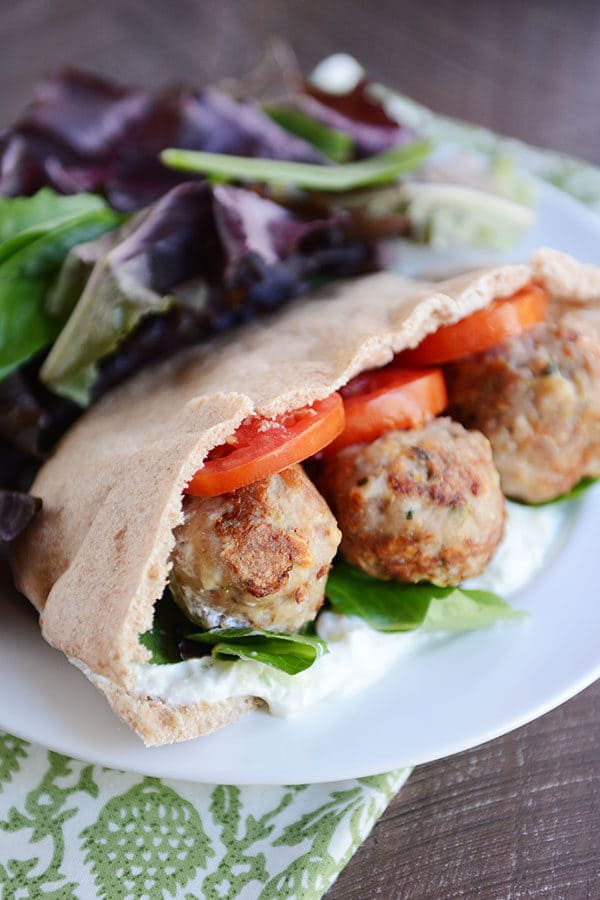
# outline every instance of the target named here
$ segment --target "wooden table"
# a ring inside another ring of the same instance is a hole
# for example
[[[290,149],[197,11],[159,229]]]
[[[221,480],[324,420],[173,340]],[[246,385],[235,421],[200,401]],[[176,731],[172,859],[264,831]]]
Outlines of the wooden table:
[[[575,153],[600,164],[600,2],[542,2],[443,0],[433,3],[392,0],[208,0],[102,0],[101,4],[72,0],[6,0],[0,7],[1,55],[0,121],[7,121],[27,100],[36,77],[64,62],[91,67],[124,79],[155,85],[175,77],[200,84],[243,73],[257,60],[268,36],[276,34],[291,40],[306,69],[328,54],[343,49],[359,57],[374,76],[442,112],[476,121],[533,143]],[[417,769],[328,895],[333,900],[379,896],[383,898],[530,897],[591,898],[600,897],[600,684],[596,684],[561,708],[526,727],[475,750]]]

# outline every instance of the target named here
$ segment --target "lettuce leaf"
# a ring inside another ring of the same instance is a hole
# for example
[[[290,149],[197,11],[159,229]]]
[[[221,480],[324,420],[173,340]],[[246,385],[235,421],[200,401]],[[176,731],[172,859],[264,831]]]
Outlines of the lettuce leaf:
[[[31,422],[18,423],[15,428],[10,418],[19,417],[21,410],[18,404],[2,409],[2,398],[0,398],[0,489],[20,492],[28,490],[34,480],[36,472],[39,467],[39,457],[34,456],[27,445],[24,449],[8,441],[1,432],[5,430],[11,431],[23,439],[24,444],[32,443],[32,437],[31,432],[36,430],[35,424],[31,429]],[[37,418],[37,410],[34,405],[31,418],[36,422]],[[31,411],[25,406],[25,418]],[[0,384],[0,391],[10,378]]]
[[[295,674],[309,667],[316,659],[328,652],[326,644],[314,635],[281,633],[249,628],[214,629],[190,634],[192,624],[172,598],[167,589],[160,600],[156,602],[152,629],[139,636],[139,642],[151,652],[150,663],[158,665],[174,664],[188,658],[211,653],[213,657],[220,659],[241,659],[258,661],[290,674]]]
[[[174,188],[152,207],[130,219],[114,240],[107,235],[93,246],[76,248],[65,262],[49,301],[51,308],[63,314],[72,309],[71,315],[41,369],[41,380],[52,390],[84,407],[98,392],[98,385],[105,387],[136,368],[130,363],[153,358],[142,346],[149,332],[161,330],[157,320],[164,317],[166,331],[173,337],[176,330],[170,327],[179,317],[182,343],[190,343],[276,307],[304,291],[310,280],[321,274],[352,275],[366,270],[371,262],[371,248],[350,234],[349,217],[342,212],[305,220],[280,205],[241,188],[191,181]],[[168,336],[163,345],[155,341],[154,357],[177,349]],[[118,376],[104,381],[107,367]]]
[[[500,597],[490,592],[463,589],[458,587],[440,587],[426,583],[411,584],[377,579],[345,563],[338,563],[332,568],[327,581],[326,594],[334,608],[339,612],[364,619],[374,629],[385,632],[405,632],[419,628],[428,631],[460,632],[485,628],[500,620],[519,619],[525,616],[523,612],[514,610]]]
[[[296,674],[310,667],[319,657],[328,652],[327,644],[317,637],[305,634],[282,633],[250,628],[215,629],[187,636],[187,640],[212,646],[212,656],[218,659],[227,660],[234,658],[257,661],[270,666],[291,675]]]
[[[150,663],[158,665],[174,664],[182,661],[180,646],[181,641],[193,626],[191,622],[184,614],[175,602],[167,589],[155,605],[152,629],[139,636],[139,641],[151,654]]]
[[[128,334],[132,332],[145,315],[165,312],[174,301],[170,289],[218,263],[219,250],[215,237],[210,194],[206,185],[192,183],[177,186],[156,204],[127,222],[115,240],[108,243],[102,240],[96,248],[86,247],[87,266],[82,260],[81,248],[74,251],[64,265],[51,301],[54,308],[65,310],[73,306],[73,297],[83,281],[85,285],[64,328],[58,337],[40,372],[40,378],[49,388],[83,406],[89,402],[91,389],[97,377],[99,361],[114,352]],[[86,270],[91,273],[85,282]]]
[[[24,233],[26,238],[33,239],[36,235],[44,232],[67,220],[84,213],[105,209],[106,205],[105,201],[97,195],[85,193],[69,196],[61,196],[49,188],[42,188],[32,197],[0,197],[0,246],[4,250],[3,244],[8,241]],[[36,227],[41,228],[39,232],[31,232]]]
[[[41,499],[15,491],[0,490],[0,541],[10,541],[16,538],[27,526],[41,506]]]
[[[155,90],[146,90],[119,84],[72,68],[63,68],[38,84],[32,102],[15,123],[0,134],[0,193],[11,196],[31,194],[46,184],[65,194],[89,191],[103,193],[114,208],[128,212],[137,211],[156,201],[184,179],[160,164],[158,154],[164,147],[175,146],[226,153],[313,162],[324,161],[311,144],[279,127],[253,102],[238,102],[216,89],[195,90],[191,87],[178,85]]]
[[[68,252],[75,244],[93,239],[119,223],[120,217],[110,209],[101,198],[84,195],[76,197],[61,197],[47,190],[31,198],[4,199],[0,200],[0,231],[4,239],[0,245],[0,379],[5,377],[55,338],[62,324],[45,309],[45,299],[50,283]]]
[[[64,322],[68,319],[79,299],[90,277],[95,265],[116,245],[123,230],[117,228],[94,240],[76,245],[71,249],[47,295],[45,305],[47,313]]]

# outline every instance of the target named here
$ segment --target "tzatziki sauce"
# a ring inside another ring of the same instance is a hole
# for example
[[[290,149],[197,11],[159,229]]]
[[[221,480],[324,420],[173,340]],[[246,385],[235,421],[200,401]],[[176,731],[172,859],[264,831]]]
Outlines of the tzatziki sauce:
[[[376,681],[401,657],[414,652],[416,648],[440,637],[416,630],[409,633],[384,634],[373,629],[360,619],[324,610],[316,621],[317,635],[327,642],[329,651],[302,673],[290,675],[258,661],[225,661],[206,656],[169,665],[137,664],[132,667],[136,677],[135,693],[163,700],[171,705],[184,705],[205,702],[213,703],[241,696],[260,697],[275,715],[288,717],[297,714],[328,696],[348,695]],[[465,587],[494,591],[507,599],[535,576],[558,545],[565,532],[569,516],[566,503],[532,508],[507,501],[507,517],[504,538],[493,559],[483,574],[465,583]],[[501,627],[519,627],[514,623]]]

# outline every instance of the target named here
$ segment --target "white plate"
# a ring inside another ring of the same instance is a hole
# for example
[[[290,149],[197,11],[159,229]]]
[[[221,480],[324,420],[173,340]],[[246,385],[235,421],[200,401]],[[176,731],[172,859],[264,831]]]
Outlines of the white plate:
[[[65,754],[107,766],[163,777],[220,783],[299,783],[336,780],[373,774],[446,756],[505,733],[555,707],[600,677],[600,607],[597,583],[598,524],[600,520],[600,490],[573,504],[571,528],[565,543],[540,577],[511,599],[515,606],[528,609],[532,615],[527,622],[444,639],[399,662],[380,682],[348,699],[326,701],[298,719],[281,720],[259,711],[209,737],[178,745],[147,750],[113,715],[103,698],[64,657],[45,644],[39,635],[33,611],[6,588],[1,600],[0,661],[0,727]],[[600,220],[556,189],[542,186],[539,224],[512,256],[522,258],[534,247],[545,245],[571,252],[584,261],[600,263]]]

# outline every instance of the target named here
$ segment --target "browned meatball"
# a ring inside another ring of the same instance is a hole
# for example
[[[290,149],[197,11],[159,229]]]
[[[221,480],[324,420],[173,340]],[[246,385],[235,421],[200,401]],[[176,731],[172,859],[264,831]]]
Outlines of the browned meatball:
[[[550,499],[569,490],[585,475],[600,476],[600,344],[595,329],[580,316],[568,314],[557,320],[537,325],[524,334],[500,347],[450,365],[447,372],[451,414],[465,425],[481,430],[490,440],[504,493],[519,500],[535,503]]]
[[[344,449],[324,463],[319,484],[331,504],[342,531],[342,552],[348,561],[376,577],[416,582],[425,580],[440,585],[454,585],[483,571],[497,548],[503,534],[504,503],[488,440],[478,432],[469,432],[448,418],[434,419],[423,428],[388,432],[369,445],[357,445]]]
[[[326,577],[341,536],[329,508],[300,466],[296,465],[253,485],[217,497],[185,498],[184,503],[185,522],[175,530],[176,544],[172,554],[171,589],[176,600],[190,618],[206,627],[255,627],[281,631],[293,631],[314,618],[323,602]]]

